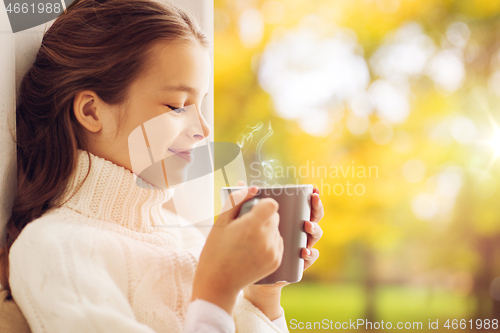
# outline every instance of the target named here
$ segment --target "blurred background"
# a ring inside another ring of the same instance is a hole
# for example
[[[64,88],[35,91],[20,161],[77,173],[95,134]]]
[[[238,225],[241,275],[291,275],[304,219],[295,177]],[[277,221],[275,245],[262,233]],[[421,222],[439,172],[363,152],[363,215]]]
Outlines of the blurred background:
[[[439,319],[441,328],[447,319],[500,319],[500,1],[496,0],[230,0],[215,0],[214,62],[215,98],[215,141],[239,142],[244,154],[248,179],[277,184],[311,183],[319,188],[326,215],[320,223],[325,234],[317,245],[321,255],[317,262],[306,271],[302,282],[284,287],[282,304],[288,321],[355,320],[359,318],[375,321],[422,321],[426,330],[428,321]]]

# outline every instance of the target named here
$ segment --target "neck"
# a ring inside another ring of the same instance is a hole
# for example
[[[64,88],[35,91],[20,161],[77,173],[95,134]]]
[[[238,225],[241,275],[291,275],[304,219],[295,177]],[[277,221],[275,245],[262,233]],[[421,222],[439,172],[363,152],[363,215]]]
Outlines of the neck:
[[[88,217],[118,224],[138,232],[152,232],[160,225],[166,224],[161,212],[161,205],[171,198],[171,190],[164,190],[151,185],[145,186],[143,181],[128,170],[109,161],[79,149],[76,168],[70,180],[62,202],[63,206],[74,210]],[[141,186],[137,185],[136,180],[142,182]]]

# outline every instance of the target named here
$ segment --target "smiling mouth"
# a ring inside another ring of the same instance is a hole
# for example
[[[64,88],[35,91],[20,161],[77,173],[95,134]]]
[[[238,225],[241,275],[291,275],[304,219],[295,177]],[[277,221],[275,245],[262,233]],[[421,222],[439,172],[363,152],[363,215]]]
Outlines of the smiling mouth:
[[[173,153],[177,156],[189,162],[191,162],[193,159],[192,149],[185,150],[181,150],[169,149],[167,150]]]

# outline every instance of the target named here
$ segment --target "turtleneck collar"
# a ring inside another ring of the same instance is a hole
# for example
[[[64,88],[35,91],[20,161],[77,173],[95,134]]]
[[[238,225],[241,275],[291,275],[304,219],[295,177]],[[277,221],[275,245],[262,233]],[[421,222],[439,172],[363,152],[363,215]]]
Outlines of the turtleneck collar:
[[[115,223],[138,232],[151,232],[157,230],[157,227],[166,223],[165,219],[161,211],[162,204],[171,198],[173,190],[164,190],[145,183],[143,187],[138,186],[132,172],[109,161],[82,150],[78,150],[77,166],[69,181],[67,189],[63,198],[63,206],[74,210],[90,218]]]

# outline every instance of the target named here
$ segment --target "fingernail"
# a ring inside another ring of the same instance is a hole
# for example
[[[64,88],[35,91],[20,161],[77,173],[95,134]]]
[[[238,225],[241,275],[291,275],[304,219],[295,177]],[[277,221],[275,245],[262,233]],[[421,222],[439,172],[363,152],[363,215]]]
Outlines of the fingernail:
[[[310,222],[311,224],[311,230],[314,231],[316,227],[315,223],[314,222]]]
[[[307,249],[307,256],[311,256],[312,252],[311,250],[307,248],[306,251]]]
[[[249,192],[251,194],[256,194],[258,190],[259,189],[255,186],[251,186],[253,187],[250,187]]]

